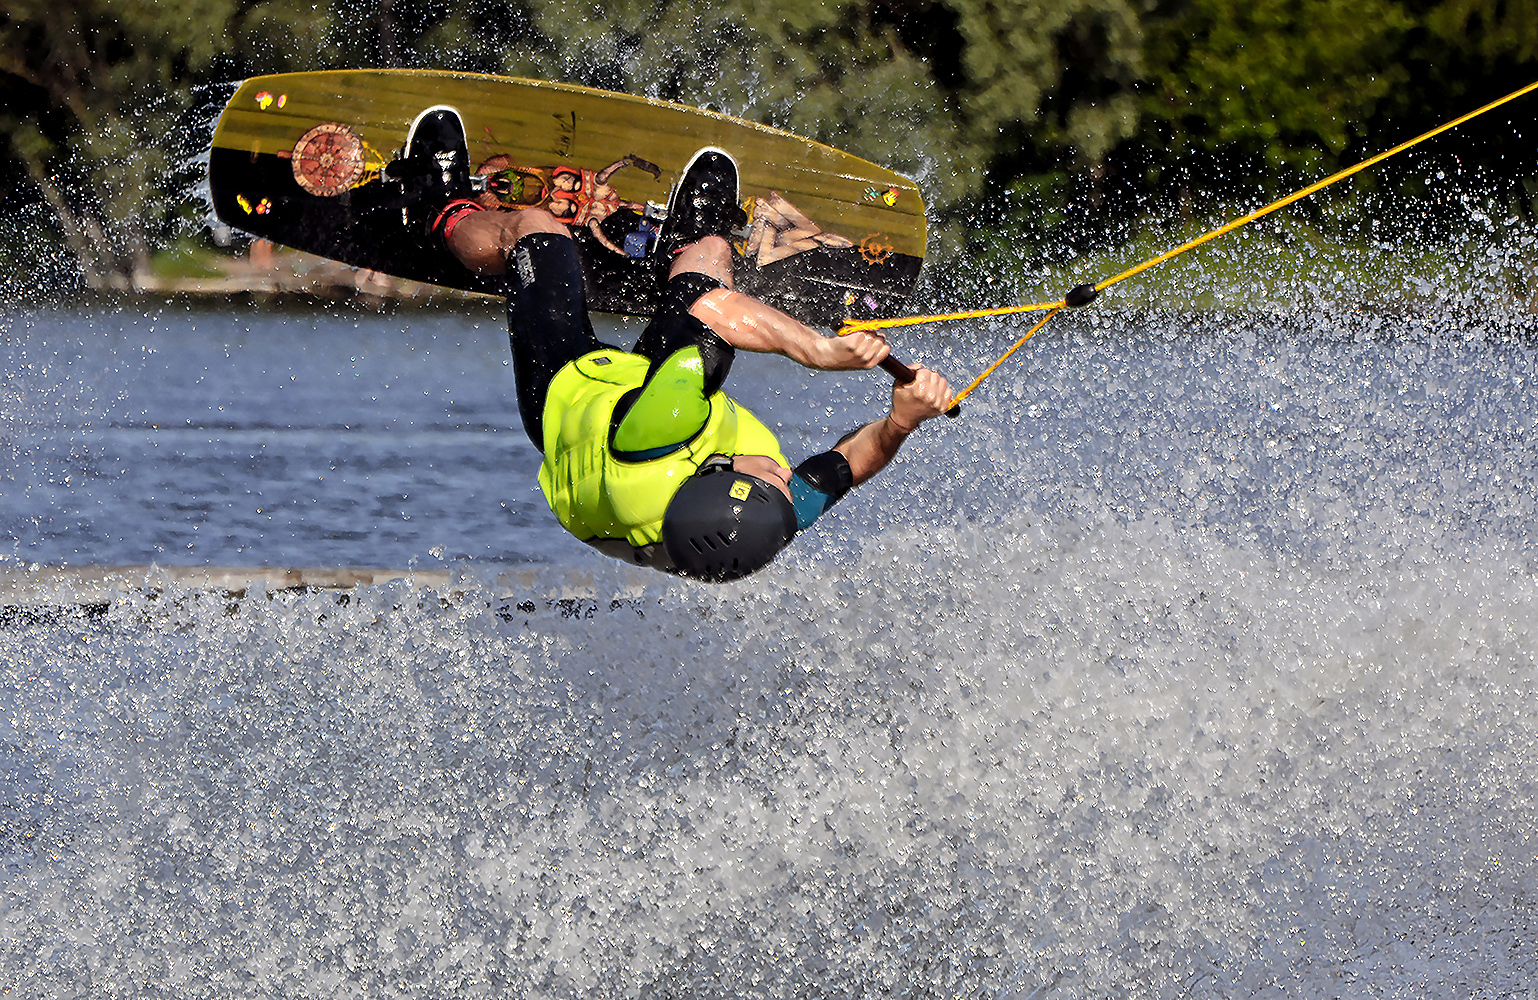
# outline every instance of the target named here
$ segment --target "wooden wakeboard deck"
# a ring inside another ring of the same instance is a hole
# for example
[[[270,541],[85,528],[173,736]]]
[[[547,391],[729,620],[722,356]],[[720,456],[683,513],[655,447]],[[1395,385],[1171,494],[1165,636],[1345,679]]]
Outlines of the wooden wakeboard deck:
[[[737,285],[818,326],[898,313],[917,279],[927,238],[923,198],[914,182],[874,163],[785,132],[719,114],[655,100],[548,82],[426,70],[353,70],[274,75],[242,81],[219,118],[210,152],[210,188],[218,217],[238,229],[363,268],[467,290],[497,293],[498,282],[477,277],[403,221],[401,187],[380,176],[384,166],[401,153],[411,121],[427,106],[448,105],[459,111],[467,130],[472,170],[499,178],[501,190],[477,197],[488,207],[514,211],[533,204],[577,213],[569,222],[581,249],[592,308],[640,316],[653,312],[661,269],[655,260],[626,255],[623,230],[648,202],[663,206],[680,172],[700,146],[722,147],[737,160],[750,229],[734,246]]]

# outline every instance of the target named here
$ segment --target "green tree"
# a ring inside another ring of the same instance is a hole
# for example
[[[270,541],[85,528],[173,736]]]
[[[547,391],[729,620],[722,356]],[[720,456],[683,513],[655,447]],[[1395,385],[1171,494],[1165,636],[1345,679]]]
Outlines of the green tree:
[[[793,0],[776,7],[771,18],[745,0],[725,0],[706,6],[669,0],[618,0],[595,20],[587,3],[552,0],[514,21],[513,29],[463,9],[423,34],[420,56],[425,62],[562,80],[707,107],[779,127],[850,150],[922,178],[934,198],[950,202],[977,188],[975,177],[954,165],[976,154],[959,139],[956,103],[938,86],[925,62],[908,49],[892,26],[877,19],[871,4]]]
[[[168,163],[158,141],[174,119],[175,102],[192,84],[276,71],[354,66],[433,66],[557,79],[712,107],[854,151],[917,177],[941,216],[963,218],[980,192],[1028,191],[1034,219],[1061,216],[1088,231],[1109,231],[1099,220],[1056,207],[1087,191],[1097,212],[1111,177],[1124,207],[1142,204],[1144,178],[1196,163],[1207,178],[1240,163],[1275,177],[1279,167],[1310,171],[1374,144],[1368,131],[1465,109],[1470,97],[1501,94],[1538,72],[1538,0],[787,0],[768,11],[748,1],[616,0],[599,10],[586,0],[89,0],[10,0],[0,11],[0,125],[6,129],[4,176],[25,177],[93,285],[131,284],[167,209],[160,187]],[[1501,169],[1520,172],[1531,160],[1512,156]]]
[[[1446,0],[1430,9],[1424,21],[1433,36],[1448,47],[1468,51],[1488,62],[1508,58],[1520,62],[1538,62],[1538,3],[1533,0]]]
[[[1148,19],[1149,84],[1143,112],[1162,127],[1168,149],[1177,158],[1195,151],[1239,151],[1260,156],[1272,166],[1312,166],[1322,160],[1332,160],[1363,138],[1362,129],[1383,99],[1404,83],[1408,75],[1398,59],[1399,47],[1414,22],[1397,0],[1188,0]]]
[[[165,0],[155,5],[118,0],[10,0],[0,14],[0,73],[6,77],[7,90],[20,98],[0,113],[11,155],[46,202],[65,240],[93,285],[124,286],[143,268],[156,209],[157,178],[165,172],[165,158],[156,144],[166,125],[154,112],[197,69],[208,65],[221,50],[220,37],[208,27],[224,23],[232,13],[232,0]]]
[[[1412,77],[1399,101],[1389,106],[1395,116],[1429,126],[1538,79],[1538,0],[1403,0],[1422,27],[1409,38],[1401,57]],[[1507,164],[1531,159],[1522,154],[1531,147],[1530,139],[1509,140],[1533,114],[1530,108],[1514,105],[1509,116],[1505,112],[1477,124],[1469,131],[1480,138],[1486,164],[1498,166],[1501,156],[1508,157]]]
[[[956,15],[964,77],[960,86],[969,138],[1008,155],[1012,142],[1033,141],[1043,148],[1066,147],[1074,151],[1081,165],[1097,166],[1114,146],[1136,133],[1139,110],[1132,88],[1144,74],[1143,39],[1138,4],[1121,0],[945,0]]]

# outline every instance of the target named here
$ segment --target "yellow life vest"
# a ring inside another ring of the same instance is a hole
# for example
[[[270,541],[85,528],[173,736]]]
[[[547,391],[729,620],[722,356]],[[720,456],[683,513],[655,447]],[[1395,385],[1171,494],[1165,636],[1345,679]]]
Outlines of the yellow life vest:
[[[772,432],[752,414],[719,391],[709,397],[710,411],[704,427],[680,449],[655,459],[629,463],[614,456],[609,446],[613,411],[626,392],[643,385],[650,363],[646,357],[612,349],[591,352],[563,367],[550,384],[543,416],[544,457],[538,480],[551,509],[566,529],[583,541],[621,538],[638,548],[660,541],[664,512],[677,490],[712,455],[762,454],[788,465]]]

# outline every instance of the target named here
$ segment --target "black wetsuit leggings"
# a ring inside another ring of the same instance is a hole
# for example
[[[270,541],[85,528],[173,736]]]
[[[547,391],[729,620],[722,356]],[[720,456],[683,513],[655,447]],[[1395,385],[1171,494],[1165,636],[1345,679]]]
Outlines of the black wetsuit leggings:
[[[590,352],[613,347],[596,338],[587,311],[580,259],[573,239],[562,235],[539,232],[520,238],[509,255],[507,269],[508,321],[518,405],[524,426],[536,448],[543,452],[542,417],[551,381],[564,366]],[[677,350],[692,345],[701,346],[708,368],[706,383],[719,388],[730,364],[732,349],[687,311],[698,297],[722,285],[716,279],[700,273],[686,273],[670,278],[658,310],[631,350],[659,364]]]

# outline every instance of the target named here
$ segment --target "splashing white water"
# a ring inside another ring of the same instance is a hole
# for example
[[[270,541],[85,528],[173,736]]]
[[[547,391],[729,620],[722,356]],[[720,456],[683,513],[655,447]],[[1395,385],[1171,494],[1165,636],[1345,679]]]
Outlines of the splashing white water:
[[[0,630],[4,938],[0,974],[18,996],[1010,996],[1513,996],[1538,978],[1535,757],[1532,419],[1538,352],[1517,336],[1427,330],[1406,319],[1341,312],[1324,323],[1224,316],[1196,321],[1088,316],[1035,344],[955,421],[917,435],[899,462],[752,582],[714,589],[632,574],[570,547],[509,592],[494,558],[461,561],[468,589],[438,594],[398,584],[333,595],[130,595],[102,612],[10,613]],[[531,455],[507,421],[500,360],[485,374],[470,360],[500,338],[448,320],[246,321],[229,340],[230,317],[158,318],[59,354],[65,373],[105,350],[118,369],[93,392],[14,365],[17,481],[71,464],[78,478],[48,498],[97,497],[102,481],[198,494],[223,482],[233,500],[205,511],[78,501],[78,524],[6,505],[18,553],[45,554],[123,515],[134,539],[178,539],[189,521],[288,559],[288,537],[235,517],[242,495],[375,488],[433,531],[397,536],[392,512],[334,551],[402,555],[546,528],[477,524],[458,537],[444,514],[532,491]],[[880,384],[741,359],[733,382],[801,454],[880,404]],[[988,348],[935,339],[904,348],[954,371],[977,370]],[[36,316],[10,357],[40,362],[62,334]],[[306,471],[362,451],[370,461],[328,488]],[[293,530],[331,524],[336,512],[290,506]],[[453,373],[450,393],[412,380],[439,366]],[[274,421],[269,398],[299,400]]]
[[[991,542],[966,529],[885,532],[837,575],[797,559],[750,585],[710,589],[600,575],[593,590],[633,597],[551,603],[478,591],[447,600],[398,586],[331,595],[121,601],[106,617],[13,625],[4,634],[8,791],[6,976],[30,996],[81,988],[146,995],[750,995],[1142,995],[1329,994],[1344,982],[1372,995],[1507,995],[1534,974],[1534,663],[1538,585],[1497,551],[1418,554],[1384,566],[1321,565],[1271,557],[1157,521],[1045,523],[1022,517]]]

